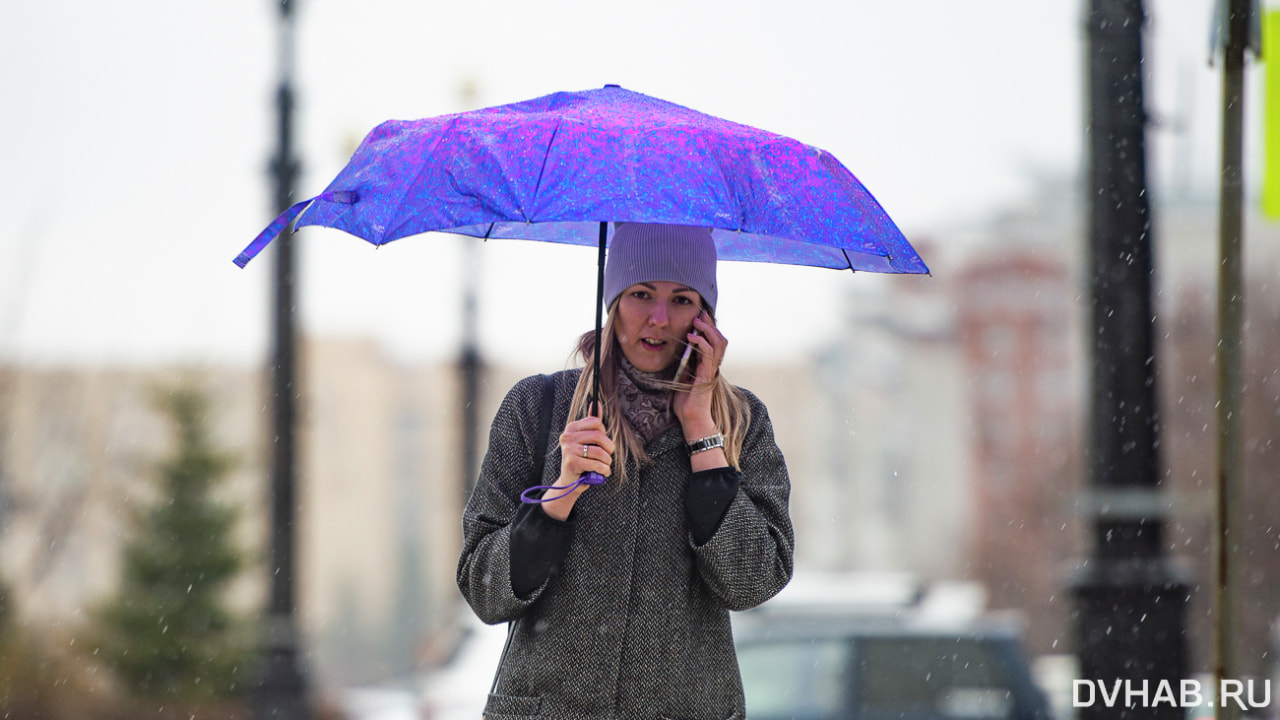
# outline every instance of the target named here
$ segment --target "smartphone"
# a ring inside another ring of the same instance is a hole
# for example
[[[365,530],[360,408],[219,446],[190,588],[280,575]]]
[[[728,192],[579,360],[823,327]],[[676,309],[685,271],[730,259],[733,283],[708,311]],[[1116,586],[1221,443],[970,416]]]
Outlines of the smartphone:
[[[686,347],[683,353],[674,376],[675,382],[681,382],[683,375],[688,367],[695,348],[691,343],[686,342]],[[693,334],[698,335],[697,330],[693,330]],[[689,381],[692,381],[692,376]]]

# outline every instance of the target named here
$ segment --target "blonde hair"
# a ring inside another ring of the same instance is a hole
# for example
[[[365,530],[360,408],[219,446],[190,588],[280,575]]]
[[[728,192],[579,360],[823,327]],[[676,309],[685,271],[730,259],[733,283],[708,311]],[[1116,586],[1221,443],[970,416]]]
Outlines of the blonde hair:
[[[620,370],[618,357],[621,350],[616,338],[615,324],[619,302],[610,307],[601,335],[602,345],[599,407],[606,431],[615,444],[613,459],[614,479],[625,480],[628,460],[634,458],[638,466],[647,463],[648,457],[644,449],[644,441],[619,410],[616,375]],[[709,382],[712,386],[711,414],[713,422],[725,438],[724,452],[731,467],[738,468],[743,444],[750,422],[750,410],[746,399],[739,390],[725,379],[722,372]],[[574,353],[585,364],[572,397],[569,413],[570,420],[582,419],[590,413],[595,343],[595,331],[588,331],[581,336]],[[675,391],[689,391],[694,385],[686,382],[664,381],[661,385]]]

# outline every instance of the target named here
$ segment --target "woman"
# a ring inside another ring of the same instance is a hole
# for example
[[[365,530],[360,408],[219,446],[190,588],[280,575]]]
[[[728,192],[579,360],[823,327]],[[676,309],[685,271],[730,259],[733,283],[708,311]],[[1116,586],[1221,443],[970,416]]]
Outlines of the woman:
[[[717,720],[744,717],[744,700],[727,613],[756,606],[776,594],[792,576],[793,532],[788,512],[789,478],[764,405],[750,393],[732,386],[718,373],[727,342],[714,325],[717,294],[715,245],[707,228],[624,223],[616,227],[605,270],[605,297],[609,310],[601,341],[601,418],[589,416],[594,332],[584,336],[578,347],[587,367],[552,375],[552,418],[559,418],[546,439],[537,436],[545,386],[541,377],[525,378],[511,390],[496,414],[477,485],[463,516],[464,542],[457,574],[458,586],[477,615],[487,623],[511,622],[508,641],[485,711],[486,720],[519,718]],[[540,504],[521,503],[520,494],[533,484],[551,484]],[[608,480],[597,487],[574,482],[586,471],[598,472]],[[686,344],[693,347],[696,360],[675,377]],[[537,444],[547,442],[543,468],[534,468]]]

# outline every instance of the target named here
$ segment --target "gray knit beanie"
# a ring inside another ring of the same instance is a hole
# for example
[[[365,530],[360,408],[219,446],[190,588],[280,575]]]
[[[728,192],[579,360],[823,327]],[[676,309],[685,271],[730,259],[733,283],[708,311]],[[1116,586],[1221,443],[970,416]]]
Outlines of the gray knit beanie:
[[[639,282],[666,281],[683,284],[697,291],[714,314],[718,292],[716,282],[716,248],[709,228],[677,225],[630,223],[618,223],[608,249],[604,281],[605,306],[609,308],[625,289]]]

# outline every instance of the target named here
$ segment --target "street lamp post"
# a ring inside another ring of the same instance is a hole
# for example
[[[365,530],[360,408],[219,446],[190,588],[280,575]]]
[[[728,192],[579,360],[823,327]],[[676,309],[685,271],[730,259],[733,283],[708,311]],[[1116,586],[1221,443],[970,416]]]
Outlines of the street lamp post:
[[[1146,182],[1142,31],[1146,21],[1142,0],[1091,0],[1088,7],[1089,169],[1091,307],[1091,375],[1088,447],[1090,481],[1086,507],[1092,527],[1091,553],[1072,583],[1077,606],[1076,648],[1080,663],[1080,678],[1107,683],[1149,681],[1152,688],[1167,679],[1175,688],[1186,675],[1185,616],[1188,587],[1163,553],[1164,502],[1161,498],[1154,313],[1152,307],[1152,225]],[[1142,718],[1180,720],[1183,709],[1165,704],[1136,708],[1098,703],[1081,709],[1081,718]]]
[[[461,428],[463,493],[462,502],[464,506],[474,489],[479,469],[480,430],[479,423],[480,387],[485,367],[479,347],[478,316],[478,294],[480,267],[479,249],[473,239],[467,237],[462,248],[463,256],[462,343],[458,366],[461,389]],[[460,88],[460,100],[465,110],[475,108],[478,92],[475,82],[467,79]]]
[[[270,592],[257,677],[251,696],[252,711],[257,720],[308,720],[310,713],[306,698],[306,683],[298,661],[299,635],[295,614],[296,404],[298,389],[296,378],[295,279],[294,247],[289,229],[284,230],[275,244],[274,303],[272,311],[273,337],[271,375],[272,408],[270,552]],[[290,206],[300,165],[293,151],[293,1],[280,0],[280,80],[276,99],[278,116],[276,153],[270,164],[275,183],[275,203],[278,214]]]

